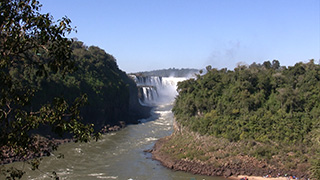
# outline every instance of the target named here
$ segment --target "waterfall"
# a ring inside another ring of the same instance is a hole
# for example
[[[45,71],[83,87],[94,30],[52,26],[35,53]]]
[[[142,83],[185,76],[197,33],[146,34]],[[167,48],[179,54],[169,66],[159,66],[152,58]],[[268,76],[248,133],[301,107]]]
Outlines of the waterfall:
[[[140,87],[138,86],[141,92],[142,89],[142,95],[144,96],[141,96],[140,101],[140,102],[142,101],[146,103],[149,102],[156,100],[159,96],[158,92],[157,91],[156,87],[152,86],[140,86]]]
[[[155,105],[159,103],[172,103],[177,95],[178,94],[176,90],[177,88],[177,83],[180,81],[186,80],[187,78],[170,77],[148,76],[142,76],[130,75],[134,80],[138,86],[140,103],[144,105]]]

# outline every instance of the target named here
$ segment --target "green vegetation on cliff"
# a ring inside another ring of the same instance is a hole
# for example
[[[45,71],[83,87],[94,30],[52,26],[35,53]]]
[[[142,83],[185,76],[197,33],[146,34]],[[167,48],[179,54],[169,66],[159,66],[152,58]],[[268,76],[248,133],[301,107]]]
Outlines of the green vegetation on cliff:
[[[118,67],[115,58],[98,47],[93,46],[87,47],[80,41],[76,41],[71,44],[72,54],[71,58],[75,69],[73,72],[64,74],[59,72],[55,74],[51,74],[37,82],[39,91],[35,95],[33,103],[38,104],[42,104],[56,96],[62,96],[71,101],[77,97],[85,94],[88,98],[87,104],[82,108],[80,114],[86,123],[93,123],[97,131],[107,124],[112,125],[119,124],[119,121],[129,122],[135,122],[131,115],[142,116],[143,113],[135,112],[131,111],[133,104],[138,109],[140,104],[138,103],[137,90],[133,91],[132,89],[136,88],[133,80],[127,76],[125,72],[121,71]],[[135,100],[131,96],[135,97],[136,102],[130,102]]]
[[[80,97],[85,101],[79,111],[79,120],[86,124],[93,124],[96,131],[107,125],[119,125],[119,121],[129,122],[134,122],[134,119],[130,116],[135,114],[131,110],[130,105],[134,105],[139,107],[137,92],[130,92],[131,86],[135,87],[134,81],[118,68],[115,58],[98,47],[93,46],[87,47],[80,41],[73,41],[70,45],[71,54],[70,55],[70,60],[72,63],[72,71],[67,72],[60,70],[55,71],[50,69],[47,63],[43,65],[44,70],[39,71],[39,69],[21,64],[10,67],[8,74],[13,82],[27,88],[33,91],[32,96],[28,97],[28,104],[25,105],[25,109],[31,112],[36,109],[40,109],[42,106],[51,102],[57,97],[62,98],[65,103],[70,104],[77,98]],[[37,55],[42,58],[42,61],[49,61],[49,55],[44,51]],[[42,126],[38,130],[42,133],[49,131]],[[62,134],[62,129],[55,129],[58,134]],[[134,95],[137,102],[129,102],[135,100],[129,97]],[[143,113],[136,112],[136,116],[142,116]]]
[[[267,61],[262,64],[263,65],[254,63],[249,66],[239,66],[232,71],[225,69],[218,70],[207,67],[207,73],[202,76],[198,75],[197,79],[191,79],[178,84],[179,95],[176,99],[173,109],[177,122],[187,128],[203,135],[210,135],[220,138],[228,139],[230,142],[249,141],[254,141],[265,145],[257,155],[268,159],[286,149],[287,152],[292,151],[298,151],[305,152],[308,160],[319,158],[320,146],[319,147],[320,109],[320,65],[316,64],[312,60],[308,63],[298,63],[292,67],[287,68],[279,65],[281,64],[275,59],[272,63]],[[314,164],[317,164],[319,160],[315,160]],[[283,147],[293,147],[288,149]]]

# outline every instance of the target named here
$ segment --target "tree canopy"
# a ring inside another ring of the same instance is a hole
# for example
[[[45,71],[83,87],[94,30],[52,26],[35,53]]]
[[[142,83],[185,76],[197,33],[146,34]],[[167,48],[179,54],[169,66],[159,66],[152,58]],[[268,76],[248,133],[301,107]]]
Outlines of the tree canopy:
[[[57,77],[66,82],[74,80],[72,78],[64,79],[66,75],[72,73],[75,69],[74,65],[75,59],[72,55],[72,41],[65,36],[73,30],[70,24],[71,20],[65,17],[55,22],[50,14],[41,14],[39,11],[41,6],[37,0],[4,0],[0,2],[0,74],[0,148],[7,148],[18,156],[23,157],[30,151],[35,152],[39,152],[39,147],[34,145],[36,140],[35,136],[32,135],[32,131],[44,126],[51,127],[51,130],[61,136],[66,132],[71,134],[76,141],[88,141],[92,135],[93,131],[93,124],[89,123],[85,124],[81,122],[80,109],[87,101],[87,94],[78,94],[67,100],[61,95],[53,96],[39,100],[39,94],[44,87],[43,83],[47,82]],[[11,171],[11,178],[21,177],[24,174],[20,171]],[[95,90],[99,92],[99,83],[93,82],[96,86]],[[91,51],[98,51],[100,50],[92,46]],[[3,159],[2,152],[0,158]],[[37,163],[32,163],[36,167]]]
[[[202,76],[198,76],[198,79],[192,79],[178,84],[179,95],[173,109],[178,121],[204,134],[211,134],[220,137],[224,137],[234,141],[251,138],[261,141],[272,141],[292,143],[297,142],[303,142],[309,133],[319,125],[320,111],[320,94],[318,90],[320,87],[320,66],[311,61],[305,64],[299,63],[292,67],[280,67],[279,62],[275,60],[271,63],[267,61],[261,65],[255,63],[249,66],[239,66],[232,71],[225,69],[220,70],[207,68],[208,73]]]
[[[178,122],[192,130],[204,134],[227,139],[231,141],[254,140],[261,143],[276,144],[280,144],[290,146],[302,146],[306,152],[309,147],[310,156],[318,157],[320,150],[319,146],[320,112],[320,65],[315,64],[313,60],[307,63],[298,63],[291,67],[281,67],[279,61],[275,60],[271,62],[267,61],[262,64],[258,64],[254,63],[249,66],[240,65],[232,71],[225,69],[218,70],[207,66],[207,73],[202,76],[198,75],[196,79],[190,79],[178,84],[179,95],[176,99],[173,111]]]
[[[30,130],[38,128],[40,124],[47,124],[53,127],[53,130],[59,133],[66,131],[72,132],[77,139],[82,140],[87,140],[91,127],[78,123],[79,117],[79,107],[87,100],[85,96],[75,99],[73,103],[69,104],[61,97],[57,97],[53,99],[48,103],[36,109],[31,105],[32,99],[38,89],[35,83],[37,79],[48,77],[49,73],[55,74],[59,72],[65,73],[70,72],[73,68],[73,62],[71,58],[71,41],[64,36],[72,30],[69,18],[64,18],[55,23],[49,14],[40,14],[38,11],[40,7],[39,2],[34,0],[20,1],[12,1],[6,0],[1,2],[1,17],[0,26],[1,30],[0,43],[0,121],[1,125],[0,146],[9,146],[21,151],[22,154],[24,148],[32,148],[27,146],[32,140],[28,133]]]

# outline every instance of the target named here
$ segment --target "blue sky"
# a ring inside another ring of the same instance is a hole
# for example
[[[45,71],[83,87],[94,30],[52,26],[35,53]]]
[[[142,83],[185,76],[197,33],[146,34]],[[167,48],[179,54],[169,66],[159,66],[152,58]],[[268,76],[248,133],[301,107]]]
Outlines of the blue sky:
[[[167,68],[196,68],[201,69],[209,65],[215,68],[224,68],[233,69],[239,62],[249,64],[253,62],[262,63],[267,60],[278,59],[282,65],[291,66],[298,62],[307,62],[311,59],[315,59],[315,63],[320,61],[320,0],[315,0],[39,0],[43,5],[41,13],[49,12],[56,20],[66,16],[72,20],[72,25],[76,27],[78,33],[72,33],[69,37],[75,37],[89,46],[93,45],[98,46],[115,57],[120,68],[127,72],[134,72]]]

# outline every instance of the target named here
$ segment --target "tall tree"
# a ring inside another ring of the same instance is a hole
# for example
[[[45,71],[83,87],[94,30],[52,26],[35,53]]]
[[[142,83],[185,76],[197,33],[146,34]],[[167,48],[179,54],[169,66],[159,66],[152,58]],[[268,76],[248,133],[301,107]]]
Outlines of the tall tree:
[[[12,150],[19,156],[24,157],[26,150],[35,152],[39,150],[37,146],[33,146],[35,139],[30,132],[42,125],[46,125],[51,126],[53,131],[61,135],[65,132],[73,134],[74,138],[80,141],[88,141],[93,131],[92,125],[85,125],[80,122],[79,107],[87,100],[85,95],[74,100],[70,105],[61,97],[57,97],[53,99],[47,104],[42,105],[35,110],[32,102],[32,98],[38,89],[33,80],[37,78],[45,78],[57,72],[65,74],[73,70],[73,62],[71,59],[71,46],[72,41],[65,36],[73,30],[70,24],[71,20],[65,17],[55,22],[50,14],[41,14],[39,11],[41,6],[39,2],[35,0],[2,0],[0,3],[0,65],[0,147],[6,147]],[[15,73],[11,73],[13,69],[18,71]],[[24,78],[31,75],[34,78]],[[21,74],[21,72],[30,72],[26,74]],[[18,75],[18,79],[13,77]],[[22,174],[17,173],[18,177]]]

